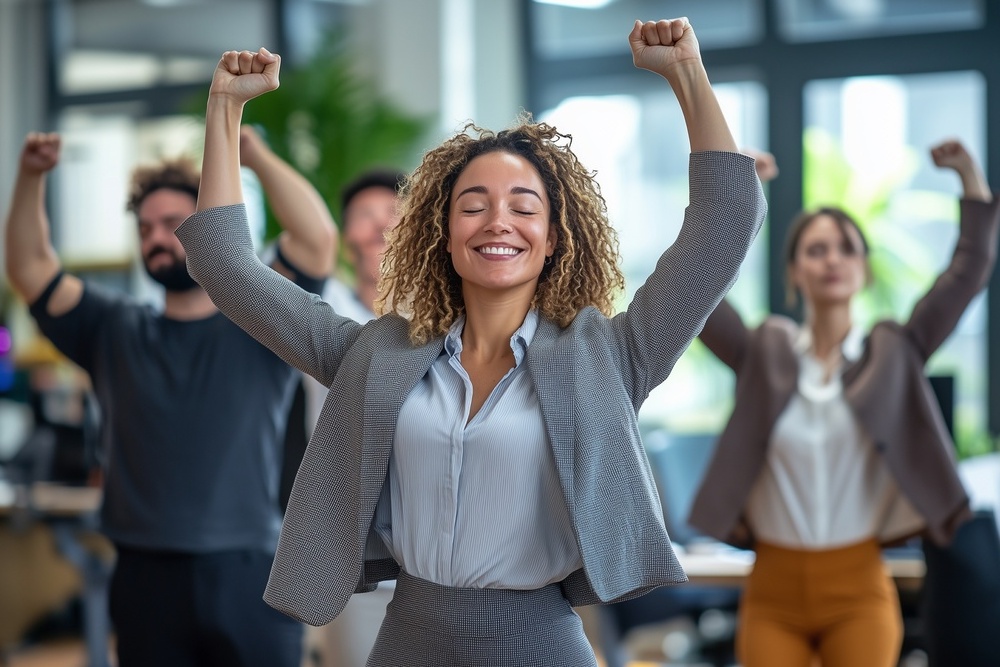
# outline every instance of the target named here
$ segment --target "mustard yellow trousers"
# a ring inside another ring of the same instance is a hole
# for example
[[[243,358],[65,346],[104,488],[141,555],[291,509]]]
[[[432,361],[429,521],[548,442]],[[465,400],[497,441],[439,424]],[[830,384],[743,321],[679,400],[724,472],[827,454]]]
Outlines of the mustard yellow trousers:
[[[799,550],[758,543],[754,568],[748,579],[741,602],[737,635],[737,655],[743,667],[894,667],[899,657],[902,635],[902,620],[897,590],[883,562],[878,544],[871,540],[845,547],[816,551]]]

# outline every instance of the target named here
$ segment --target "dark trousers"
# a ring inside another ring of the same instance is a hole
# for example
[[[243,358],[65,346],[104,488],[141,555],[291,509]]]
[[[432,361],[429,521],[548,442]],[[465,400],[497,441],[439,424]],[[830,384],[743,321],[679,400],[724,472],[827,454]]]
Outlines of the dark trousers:
[[[191,554],[138,550],[118,546],[118,557],[110,588],[110,611],[116,634],[118,667],[299,667],[302,659],[303,625],[270,607],[261,599],[272,563],[272,555],[253,551],[232,551],[204,554]]]

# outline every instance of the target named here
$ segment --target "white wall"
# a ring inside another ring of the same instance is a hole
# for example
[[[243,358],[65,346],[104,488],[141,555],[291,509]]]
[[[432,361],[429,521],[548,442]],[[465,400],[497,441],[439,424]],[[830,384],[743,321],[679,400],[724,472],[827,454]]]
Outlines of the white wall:
[[[42,3],[31,0],[0,0],[0,216],[6,216],[17,168],[17,162],[23,140],[27,132],[35,130],[48,130],[44,115],[45,99],[46,64],[43,34]],[[6,282],[3,266],[3,235],[0,233],[0,285]]]
[[[516,0],[372,0],[354,8],[351,19],[355,50],[363,60],[358,66],[378,80],[384,93],[403,108],[436,117],[440,139],[449,134],[464,121],[471,120],[491,129],[501,129],[511,123],[525,102],[522,68],[524,48],[520,23],[520,3]]]

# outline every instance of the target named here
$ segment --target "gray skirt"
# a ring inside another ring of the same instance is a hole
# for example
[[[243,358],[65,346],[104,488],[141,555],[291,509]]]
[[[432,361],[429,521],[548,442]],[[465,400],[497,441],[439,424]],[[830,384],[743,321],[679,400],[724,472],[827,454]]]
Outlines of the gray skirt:
[[[584,632],[582,622],[556,584],[533,590],[451,588],[416,578],[401,572],[366,667],[597,667],[596,658]]]

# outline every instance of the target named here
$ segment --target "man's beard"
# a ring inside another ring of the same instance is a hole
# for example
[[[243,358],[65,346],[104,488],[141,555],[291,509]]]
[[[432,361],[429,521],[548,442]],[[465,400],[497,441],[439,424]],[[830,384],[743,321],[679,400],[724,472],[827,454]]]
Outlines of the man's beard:
[[[192,278],[187,269],[186,261],[182,260],[175,260],[170,264],[154,270],[150,270],[148,259],[144,263],[147,274],[155,281],[161,285],[169,292],[185,292],[190,290],[199,286],[197,282]]]

